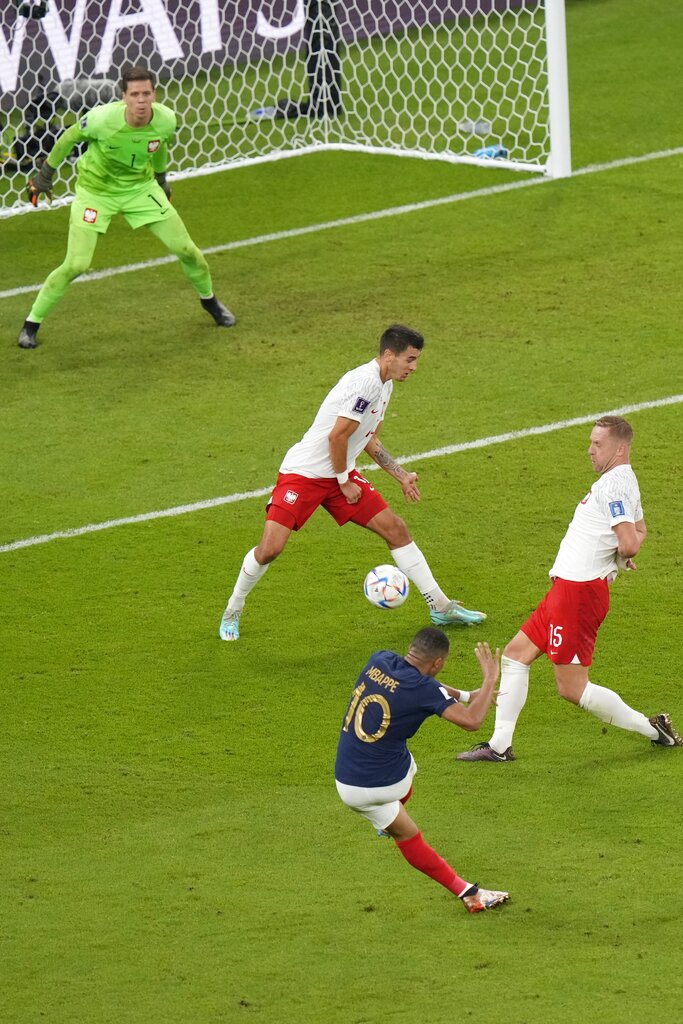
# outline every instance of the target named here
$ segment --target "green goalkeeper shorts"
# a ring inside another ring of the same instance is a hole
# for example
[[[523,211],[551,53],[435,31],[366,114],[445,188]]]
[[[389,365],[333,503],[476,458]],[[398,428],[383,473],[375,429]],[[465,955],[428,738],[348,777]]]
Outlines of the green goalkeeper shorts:
[[[122,214],[133,229],[165,220],[172,207],[162,188],[153,180],[130,191],[117,195],[108,195],[96,194],[77,185],[74,199],[71,206],[70,223],[74,225],[81,225],[103,234],[107,231],[112,217],[117,214]]]

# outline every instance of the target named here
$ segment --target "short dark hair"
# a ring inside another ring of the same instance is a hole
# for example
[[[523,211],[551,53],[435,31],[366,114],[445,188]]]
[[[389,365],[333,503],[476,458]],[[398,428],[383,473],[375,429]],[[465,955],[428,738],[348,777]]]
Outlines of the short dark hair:
[[[450,646],[448,637],[442,630],[432,627],[425,627],[418,632],[413,638],[410,644],[409,650],[415,653],[418,657],[425,658],[434,659],[448,654]]]
[[[424,338],[420,333],[404,325],[398,324],[392,324],[385,330],[380,339],[380,346],[379,348],[380,356],[384,351],[389,350],[396,354],[400,354],[410,347],[422,350],[424,343]]]
[[[148,69],[141,66],[135,66],[124,71],[121,78],[120,84],[121,92],[126,93],[129,85],[132,81],[149,81],[154,90],[156,87],[155,75]]]
[[[609,430],[611,435],[627,445],[631,444],[633,437],[633,430],[629,422],[621,416],[605,415],[595,422],[594,426],[604,428]]]

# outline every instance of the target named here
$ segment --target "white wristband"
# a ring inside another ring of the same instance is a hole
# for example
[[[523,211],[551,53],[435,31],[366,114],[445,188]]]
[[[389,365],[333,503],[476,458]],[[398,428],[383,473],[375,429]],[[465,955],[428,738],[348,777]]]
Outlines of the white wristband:
[[[347,483],[349,479],[349,474],[346,470],[341,473],[337,473],[336,476],[337,480],[340,485]]]
[[[464,703],[468,703],[470,700],[471,692],[460,689],[459,692],[460,695],[457,702]]]

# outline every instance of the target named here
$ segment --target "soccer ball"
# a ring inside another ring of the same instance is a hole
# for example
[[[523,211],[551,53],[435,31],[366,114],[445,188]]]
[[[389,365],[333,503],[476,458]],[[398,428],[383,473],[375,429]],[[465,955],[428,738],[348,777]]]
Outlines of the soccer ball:
[[[372,569],[367,575],[364,582],[364,593],[370,603],[381,608],[395,608],[403,604],[409,593],[409,581],[403,572],[394,565],[381,565]]]

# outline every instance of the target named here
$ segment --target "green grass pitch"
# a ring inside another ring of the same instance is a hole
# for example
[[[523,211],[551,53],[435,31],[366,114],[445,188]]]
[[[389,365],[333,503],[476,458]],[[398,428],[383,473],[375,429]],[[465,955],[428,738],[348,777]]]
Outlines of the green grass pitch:
[[[537,664],[515,740],[517,763],[498,767],[455,764],[452,756],[476,738],[434,718],[411,743],[420,769],[410,810],[429,841],[461,874],[513,892],[509,906],[473,918],[339,803],[331,777],[337,732],[356,673],[374,648],[401,648],[426,619],[418,596],[389,614],[374,610],[361,595],[363,574],[387,555],[377,538],[316,515],[250,597],[239,645],[220,644],[217,624],[244,553],[261,535],[262,498],[0,553],[2,583],[0,1005],[2,1024],[390,1024],[643,1022],[680,1016],[681,756],[602,724],[556,697],[548,664]],[[422,329],[428,341],[416,376],[395,390],[383,438],[393,455],[406,455],[681,393],[681,155],[216,254],[210,259],[217,292],[240,317],[234,331],[215,330],[174,265],[164,265],[73,287],[42,328],[40,349],[22,353],[14,341],[32,296],[0,298],[0,467],[4,496],[0,543],[269,486],[286,447],[302,433],[329,386],[348,368],[370,357],[382,328],[397,318]],[[546,573],[576,502],[591,482],[586,425],[416,462],[424,499],[404,515],[447,591],[490,614],[483,629],[455,630],[445,682],[475,685],[474,640],[504,645],[544,592]],[[682,146],[678,82],[683,20],[670,0],[571,0],[568,11],[574,166],[578,167]],[[174,200],[199,245],[211,246],[521,179],[508,174],[346,154],[309,157],[177,183]],[[617,580],[591,675],[647,714],[665,709],[683,727],[680,685],[680,522],[675,475],[682,439],[680,404],[634,412],[634,453],[650,533],[634,573]],[[0,289],[39,283],[62,257],[68,213],[0,220]],[[97,269],[160,256],[153,238],[117,223],[97,249]],[[375,476],[385,496],[401,511],[396,484]]]

